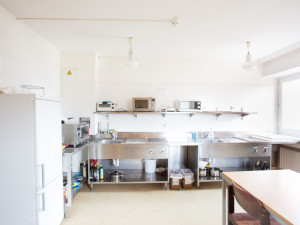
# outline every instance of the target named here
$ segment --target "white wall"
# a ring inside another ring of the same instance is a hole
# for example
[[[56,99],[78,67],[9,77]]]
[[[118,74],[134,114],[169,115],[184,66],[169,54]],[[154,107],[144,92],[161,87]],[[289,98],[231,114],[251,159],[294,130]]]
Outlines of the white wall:
[[[13,86],[19,86],[23,84],[42,86],[45,88],[46,95],[60,97],[59,51],[35,33],[22,22],[16,20],[15,16],[14,16],[0,5],[0,33],[1,31],[0,40],[0,87]]]
[[[91,128],[90,133],[94,135],[94,115],[96,104],[96,98],[95,100],[96,92],[96,73],[98,65],[98,59],[96,54],[88,52],[87,53],[81,52],[61,52],[61,72],[62,84],[61,88],[62,96],[62,113],[65,118],[73,117],[78,122],[80,117],[90,117],[91,121]],[[70,77],[66,77],[66,71],[68,71],[70,70],[72,74]]]
[[[239,115],[223,115],[216,120],[216,117],[212,115],[197,115],[191,118],[188,116],[171,115],[164,118],[159,115],[150,116],[141,115],[136,118],[131,115],[110,115],[108,119],[104,116],[96,114],[96,122],[101,122],[101,129],[106,129],[109,122],[109,128],[113,128],[119,131],[181,131],[214,130],[264,131],[277,132],[277,123],[278,119],[277,110],[277,80],[273,79],[266,79],[261,76],[260,70],[250,72],[242,70],[240,62],[187,59],[137,59],[139,63],[139,67],[134,71],[127,71],[124,67],[127,61],[123,58],[100,58],[100,69],[98,83],[98,92],[97,101],[111,100],[117,103],[119,108],[124,108],[130,111],[132,108],[131,101],[132,97],[156,97],[157,103],[157,110],[160,110],[162,106],[176,107],[176,101],[180,99],[196,99],[201,100],[203,106],[208,110],[230,110],[231,105],[237,110],[243,109],[244,111],[255,112],[259,114],[246,116],[242,121]]]

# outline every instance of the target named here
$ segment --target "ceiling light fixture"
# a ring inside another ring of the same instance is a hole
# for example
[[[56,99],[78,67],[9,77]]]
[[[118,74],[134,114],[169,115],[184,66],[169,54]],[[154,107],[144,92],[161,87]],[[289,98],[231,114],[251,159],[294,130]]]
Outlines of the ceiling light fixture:
[[[31,17],[23,17],[15,18],[18,20],[38,20],[43,21],[41,20],[60,21],[103,21],[122,22],[166,22],[170,23],[174,26],[176,26],[179,24],[179,20],[177,16],[175,16],[171,19],[130,19],[126,19],[102,18],[70,18],[56,17],[58,18],[52,17],[35,17],[37,18]]]
[[[251,60],[250,50],[249,52],[249,50],[251,46],[251,42],[246,42],[246,45],[248,49],[248,52],[246,56],[246,61],[242,66],[243,69],[248,70],[254,70],[256,67],[256,63]]]
[[[132,70],[136,69],[137,65],[138,67],[138,62],[133,59],[133,54],[132,43],[133,37],[129,37],[129,41],[130,47],[128,55],[128,62],[126,66],[127,70]]]

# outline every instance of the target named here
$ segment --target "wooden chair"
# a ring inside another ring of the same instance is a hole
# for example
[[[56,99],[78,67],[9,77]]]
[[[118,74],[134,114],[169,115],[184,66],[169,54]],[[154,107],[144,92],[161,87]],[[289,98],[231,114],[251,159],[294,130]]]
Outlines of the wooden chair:
[[[281,224],[271,217],[269,212],[264,208],[260,201],[240,186],[233,182],[233,185],[229,189],[229,207],[228,211],[229,213],[228,217],[229,221],[229,224],[238,225],[279,225]],[[239,204],[247,213],[234,213],[234,197]]]

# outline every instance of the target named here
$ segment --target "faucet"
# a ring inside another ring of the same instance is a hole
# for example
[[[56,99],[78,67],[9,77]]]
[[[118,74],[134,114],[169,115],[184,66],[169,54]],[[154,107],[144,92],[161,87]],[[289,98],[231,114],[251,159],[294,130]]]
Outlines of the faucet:
[[[110,135],[111,133],[112,140],[115,140],[117,137],[117,132],[114,130],[109,130]]]
[[[208,134],[208,139],[210,140],[214,139],[214,134],[212,130],[212,128]]]

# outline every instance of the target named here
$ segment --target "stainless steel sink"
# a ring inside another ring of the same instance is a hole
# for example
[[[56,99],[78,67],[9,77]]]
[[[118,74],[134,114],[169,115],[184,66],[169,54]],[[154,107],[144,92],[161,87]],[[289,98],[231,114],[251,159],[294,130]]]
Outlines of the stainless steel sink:
[[[116,140],[110,139],[104,139],[106,140],[102,140],[97,143],[106,144],[114,144],[125,143],[126,141],[126,139],[114,139]]]
[[[120,143],[129,144],[165,144],[166,142],[167,141],[163,138],[122,138],[120,139],[114,139],[116,140],[111,139],[107,139],[99,140],[98,143],[101,144],[122,144]]]
[[[165,138],[147,138],[147,142],[150,143],[166,143],[166,142]]]
[[[223,141],[219,140],[221,139],[215,138],[213,139],[199,139],[198,142],[201,143],[223,143]]]
[[[146,143],[146,139],[144,138],[128,138],[126,141],[127,144],[145,144]]]

